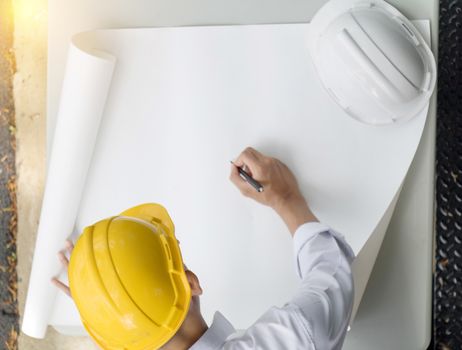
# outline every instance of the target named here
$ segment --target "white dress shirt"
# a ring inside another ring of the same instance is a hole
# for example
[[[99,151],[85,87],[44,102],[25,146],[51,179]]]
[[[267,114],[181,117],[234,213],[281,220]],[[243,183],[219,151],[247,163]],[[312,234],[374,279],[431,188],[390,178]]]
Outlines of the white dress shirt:
[[[233,327],[218,311],[215,315],[213,322],[210,327],[189,350],[213,350],[217,349],[230,350],[264,349],[277,350],[334,350],[341,349],[350,319],[354,294],[353,283],[350,265],[354,258],[354,253],[342,235],[334,231],[327,226],[318,222],[310,222],[300,226],[295,233],[293,241],[296,272],[302,283],[294,296],[284,307],[272,307],[257,320],[252,326],[242,333],[237,333]]]

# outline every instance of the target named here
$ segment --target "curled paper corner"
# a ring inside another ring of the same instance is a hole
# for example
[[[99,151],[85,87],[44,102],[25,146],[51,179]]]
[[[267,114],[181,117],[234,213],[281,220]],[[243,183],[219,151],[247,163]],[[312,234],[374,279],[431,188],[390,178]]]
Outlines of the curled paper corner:
[[[75,35],[70,44],[58,112],[57,122],[49,164],[35,249],[22,326],[22,331],[33,338],[44,338],[53,309],[57,291],[49,281],[60,273],[61,267],[55,253],[62,249],[66,238],[72,233],[79,207],[99,128],[109,91],[116,62],[115,56],[93,48],[92,35],[88,32]]]
[[[108,52],[98,49],[94,48],[100,45],[98,40],[99,34],[102,34],[106,31],[102,30],[97,30],[95,31],[87,31],[79,33],[73,35],[70,41],[70,49],[74,49],[80,51],[80,54],[96,61],[101,60],[100,64],[104,64],[113,65],[112,70],[115,66],[116,62],[116,56]]]

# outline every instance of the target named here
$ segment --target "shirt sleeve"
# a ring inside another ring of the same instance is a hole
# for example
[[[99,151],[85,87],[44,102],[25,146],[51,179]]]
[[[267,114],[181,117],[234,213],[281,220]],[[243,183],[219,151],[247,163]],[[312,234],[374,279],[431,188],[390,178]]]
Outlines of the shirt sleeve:
[[[341,350],[351,314],[353,298],[353,283],[350,265],[354,258],[353,252],[341,234],[332,230],[327,226],[317,222],[303,224],[297,229],[293,240],[296,271],[301,283],[292,300],[282,307],[272,307],[242,334],[230,337],[221,348],[225,350],[261,350],[265,349],[318,350]]]
[[[351,248],[341,234],[318,222],[310,222],[299,227],[295,233],[293,241],[296,271],[301,281],[301,286],[291,302],[300,308],[303,319],[317,349],[340,349],[344,340],[351,314],[353,301],[354,289],[351,268],[351,264],[354,258],[354,254]]]

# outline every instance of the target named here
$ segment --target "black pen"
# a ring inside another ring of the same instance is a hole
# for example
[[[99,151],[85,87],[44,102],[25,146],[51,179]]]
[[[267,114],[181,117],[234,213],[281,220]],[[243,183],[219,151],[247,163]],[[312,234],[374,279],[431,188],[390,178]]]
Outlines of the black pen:
[[[240,177],[255,188],[257,192],[263,192],[264,188],[263,187],[259,182],[254,179],[244,170],[240,167],[236,165],[231,161],[230,160],[231,164],[232,164],[237,167]]]

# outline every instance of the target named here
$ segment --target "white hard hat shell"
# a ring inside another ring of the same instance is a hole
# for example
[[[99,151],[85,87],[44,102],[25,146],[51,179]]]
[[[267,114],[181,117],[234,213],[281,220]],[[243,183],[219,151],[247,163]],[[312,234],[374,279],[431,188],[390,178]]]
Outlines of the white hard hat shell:
[[[310,24],[309,50],[322,83],[334,100],[352,117],[367,124],[382,125],[407,120],[415,116],[426,106],[434,89],[436,80],[436,67],[433,55],[427,44],[411,22],[392,6],[381,0],[362,1],[358,0],[332,0],[319,10]]]

